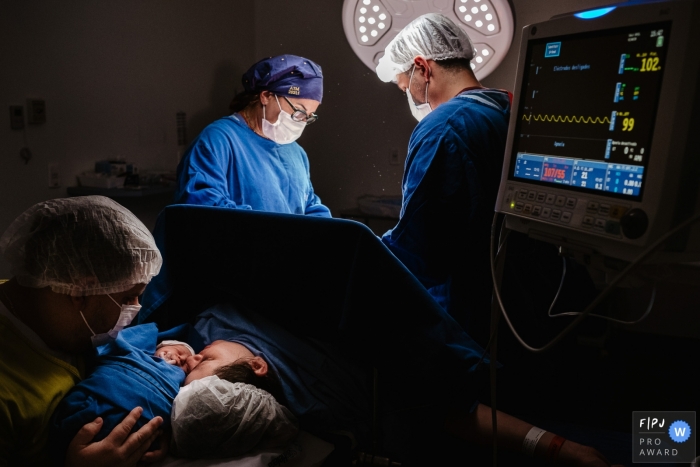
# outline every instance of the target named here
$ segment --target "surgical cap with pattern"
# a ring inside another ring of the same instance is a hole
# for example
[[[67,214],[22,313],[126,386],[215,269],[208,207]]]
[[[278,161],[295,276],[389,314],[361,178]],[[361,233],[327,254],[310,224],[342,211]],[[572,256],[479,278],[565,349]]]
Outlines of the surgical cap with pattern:
[[[473,47],[470,39],[464,30],[447,17],[440,14],[430,13],[419,17],[406,26],[385,48],[385,52],[376,69],[378,77],[385,82],[390,82],[396,80],[396,75],[408,71],[413,65],[415,57],[421,56],[426,59],[438,60],[455,59],[460,58],[470,60],[474,57]]]
[[[39,203],[28,209],[13,222],[0,238],[0,253],[10,263],[12,273],[20,285],[35,288],[50,287],[53,292],[75,296],[99,295],[124,292],[139,284],[146,284],[159,273],[162,263],[162,257],[150,232],[139,219],[127,209],[108,198],[100,196],[79,197],[55,199]]]
[[[283,448],[298,435],[298,424],[293,414],[285,407],[277,402],[271,394],[252,385],[238,382],[232,383],[214,376],[209,376],[192,382],[182,388],[174,401],[171,414],[172,422],[173,447],[176,456],[191,458],[220,458],[237,456],[254,449],[259,450]]]

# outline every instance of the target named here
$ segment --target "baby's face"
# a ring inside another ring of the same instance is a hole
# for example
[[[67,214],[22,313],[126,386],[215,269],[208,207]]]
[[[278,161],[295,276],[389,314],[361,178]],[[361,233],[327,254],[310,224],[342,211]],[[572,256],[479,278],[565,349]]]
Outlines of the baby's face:
[[[172,365],[178,366],[188,374],[188,368],[186,364],[186,359],[191,356],[190,352],[184,345],[166,345],[157,349],[155,356],[162,358],[168,363]]]

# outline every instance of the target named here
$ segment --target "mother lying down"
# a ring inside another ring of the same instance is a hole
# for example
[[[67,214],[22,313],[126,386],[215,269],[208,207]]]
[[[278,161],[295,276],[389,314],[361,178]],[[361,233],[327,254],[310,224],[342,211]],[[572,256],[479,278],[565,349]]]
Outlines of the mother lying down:
[[[161,268],[161,256],[149,231],[127,210],[105,197],[56,199],[33,206],[16,220],[0,239],[0,252],[10,262],[14,278],[0,286],[0,367],[3,383],[0,393],[0,465],[46,465],[50,458],[48,438],[50,415],[53,424],[74,423],[75,437],[62,440],[67,431],[58,434],[51,446],[67,444],[65,465],[133,465],[161,460],[167,453],[166,441],[172,426],[172,449],[188,454],[188,440],[203,433],[201,428],[178,430],[196,423],[188,414],[249,413],[269,421],[258,440],[283,438],[296,428],[295,415],[301,427],[315,434],[340,428],[365,437],[371,420],[370,399],[365,371],[347,354],[326,343],[296,337],[251,311],[229,304],[218,305],[199,315],[193,329],[178,337],[200,353],[188,356],[169,348],[155,356],[158,340],[177,338],[172,334],[159,337],[154,324],[124,329],[138,311],[138,297]],[[472,410],[446,410],[453,400],[445,400],[437,414],[443,419],[430,429],[475,443],[489,443],[491,435],[490,412],[487,406],[466,401]],[[544,432],[534,444],[534,456],[548,457],[562,465],[606,466],[610,464],[595,450]],[[524,440],[532,438],[531,425],[501,413],[498,420],[500,446],[520,452]],[[203,451],[194,455],[217,456],[232,449],[248,448],[250,442],[231,441],[236,428],[209,422],[205,424],[228,434],[207,437]],[[94,343],[102,342],[93,371],[84,379],[82,359]],[[430,380],[424,384],[405,386],[405,394],[418,400],[430,391]],[[116,391],[122,382],[128,390]]]
[[[86,420],[99,415],[106,419],[117,410],[109,427],[116,426],[131,406],[149,404],[152,412],[142,414],[136,426],[144,425],[156,414],[165,420],[164,429],[171,434],[171,453],[187,458],[227,457],[239,455],[254,449],[283,448],[298,432],[297,415],[303,429],[321,435],[325,432],[344,430],[359,434],[367,433],[370,421],[369,395],[362,370],[343,354],[322,343],[296,337],[258,314],[232,303],[223,303],[210,308],[198,316],[193,330],[182,326],[158,336],[154,323],[135,326],[122,331],[115,342],[99,348],[98,367],[88,379],[79,384],[61,403],[54,417],[55,434],[68,433],[67,442]],[[491,415],[488,407],[479,405],[472,414],[464,413],[445,422],[447,432],[467,440],[487,442]],[[570,461],[580,459],[579,465],[606,465],[595,451],[567,441],[558,453],[561,465],[572,465]],[[502,445],[518,450],[531,427],[523,422],[501,413]],[[180,348],[178,354],[169,353],[170,363],[152,356],[158,340],[184,338],[198,348],[207,344],[198,354],[190,355],[185,347]],[[176,382],[186,384],[179,391],[154,384],[159,373],[177,375]],[[86,407],[85,400],[103,399],[118,395],[112,406]],[[544,433],[545,442],[534,453],[547,458],[546,448],[557,441],[552,433]],[[151,364],[153,378],[141,379],[145,369],[138,357]],[[69,428],[66,420],[75,417],[81,413],[80,421]],[[174,399],[171,421],[167,402]],[[84,385],[94,388],[97,393],[88,395]],[[128,361],[134,374],[125,371]],[[158,445],[158,450],[168,450],[164,445]],[[165,407],[157,412],[158,403]],[[110,380],[110,390],[104,390]],[[590,454],[590,463],[584,459]]]

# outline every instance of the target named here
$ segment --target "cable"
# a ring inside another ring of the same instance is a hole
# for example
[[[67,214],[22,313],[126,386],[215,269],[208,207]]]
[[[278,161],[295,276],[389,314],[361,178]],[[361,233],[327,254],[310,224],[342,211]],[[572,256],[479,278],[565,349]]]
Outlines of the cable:
[[[502,300],[496,277],[496,273],[493,254],[495,239],[495,228],[497,224],[499,212],[496,212],[493,219],[491,241],[490,245],[491,269],[492,280],[494,285],[494,293],[501,311],[506,322],[516,338],[526,349],[536,353],[543,352],[548,350],[560,341],[570,332],[586,317],[587,317],[598,304],[609,295],[617,284],[649,256],[653,253],[670,237],[689,226],[700,220],[700,214],[696,214],[672,229],[658,239],[643,251],[640,255],[627,265],[593,301],[563,331],[544,346],[537,348],[531,346],[525,342],[517,332],[509,318]]]
[[[655,282],[652,292],[652,296],[646,310],[641,317],[633,321],[627,321],[621,320],[607,316],[591,313],[589,316],[603,319],[620,324],[631,325],[639,323],[649,315],[655,302],[657,287]],[[562,290],[566,275],[567,267],[566,258],[562,257],[563,265],[563,271],[559,287],[555,296],[548,310],[547,317],[554,318],[569,316],[577,316],[582,312],[565,312],[554,314],[552,312]]]
[[[636,320],[632,321],[626,321],[602,315],[592,313],[588,316],[604,319],[613,322],[621,324],[630,325],[636,324],[640,322],[646,318],[650,313],[652,309],[655,302],[657,287],[655,282],[652,292],[652,296],[646,310],[641,317]],[[552,307],[551,306],[548,315],[550,318],[554,318],[566,316],[576,316],[582,313],[580,312],[566,312],[555,314],[551,314]]]

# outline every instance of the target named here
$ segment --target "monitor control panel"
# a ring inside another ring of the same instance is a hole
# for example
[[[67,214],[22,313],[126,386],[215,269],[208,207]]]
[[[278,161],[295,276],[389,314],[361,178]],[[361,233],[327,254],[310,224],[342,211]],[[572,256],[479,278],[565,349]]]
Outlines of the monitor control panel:
[[[506,188],[505,196],[500,211],[506,213],[546,223],[596,234],[610,238],[624,239],[620,220],[631,208],[630,204],[614,200],[599,201],[576,193],[562,195],[560,190],[557,194],[538,187],[524,187],[520,185],[509,184]]]

